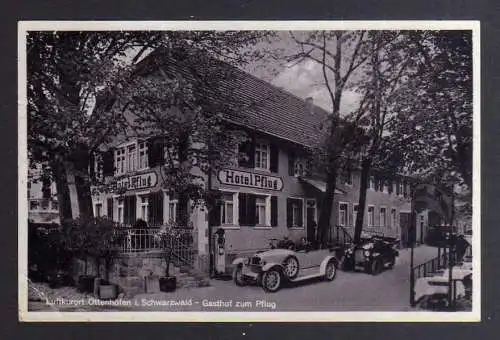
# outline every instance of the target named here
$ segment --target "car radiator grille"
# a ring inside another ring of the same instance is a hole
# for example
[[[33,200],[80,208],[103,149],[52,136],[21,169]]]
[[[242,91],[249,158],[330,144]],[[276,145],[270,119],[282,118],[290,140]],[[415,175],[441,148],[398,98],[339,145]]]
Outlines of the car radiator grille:
[[[250,264],[253,265],[259,265],[261,261],[260,257],[252,257],[250,261]]]
[[[363,255],[364,250],[362,249],[356,249],[354,253],[354,258],[356,262],[360,262],[364,261],[364,253]]]

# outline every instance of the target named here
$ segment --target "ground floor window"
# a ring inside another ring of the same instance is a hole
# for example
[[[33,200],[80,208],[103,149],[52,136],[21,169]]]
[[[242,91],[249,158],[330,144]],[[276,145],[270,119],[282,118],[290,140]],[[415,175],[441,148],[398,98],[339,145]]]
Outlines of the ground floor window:
[[[233,216],[234,220],[237,220],[240,226],[277,226],[277,197],[275,196],[250,194],[244,193],[238,193],[238,216]]]
[[[222,197],[222,203],[220,208],[221,220],[221,224],[230,225],[234,224],[234,196],[236,196],[232,193],[224,193]]]
[[[124,223],[124,200],[122,199],[118,199],[117,206],[117,222],[122,223]]]
[[[101,217],[102,215],[102,205],[103,207],[102,203],[96,203],[95,206],[95,213],[94,211],[95,217]]]
[[[358,212],[358,204],[353,204],[353,214],[352,219],[353,217],[352,224],[354,226],[355,226],[357,218]]]
[[[146,195],[142,195],[140,196],[139,197],[139,214],[138,218],[139,218],[147,222],[148,222],[148,198]]]
[[[338,222],[340,226],[346,226],[347,224],[347,218],[348,204],[346,203],[341,203],[343,202],[339,203],[339,211]]]
[[[368,206],[368,226],[370,226],[370,227],[374,226],[374,206]]]
[[[297,198],[287,198],[287,227],[302,228],[304,224],[303,221],[303,199]]]
[[[176,200],[169,200],[168,207],[168,221],[171,223],[173,223],[177,221],[177,207],[178,201]]]
[[[393,208],[391,210],[391,220],[390,227],[396,227],[396,210],[397,209]]]
[[[381,207],[380,209],[379,216],[379,222],[381,227],[385,227],[386,223],[386,209],[385,207]]]

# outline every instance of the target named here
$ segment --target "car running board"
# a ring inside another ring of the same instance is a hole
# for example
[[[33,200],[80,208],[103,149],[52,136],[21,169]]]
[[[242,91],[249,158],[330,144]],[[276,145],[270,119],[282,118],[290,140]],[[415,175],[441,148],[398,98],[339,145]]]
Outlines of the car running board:
[[[323,277],[325,275],[319,273],[308,275],[297,277],[295,279],[291,279],[290,282],[298,282],[315,278]]]

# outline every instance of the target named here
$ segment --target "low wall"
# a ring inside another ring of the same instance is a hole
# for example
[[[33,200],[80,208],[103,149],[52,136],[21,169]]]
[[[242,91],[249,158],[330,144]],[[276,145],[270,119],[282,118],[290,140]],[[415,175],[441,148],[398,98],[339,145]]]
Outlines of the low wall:
[[[165,276],[166,263],[159,252],[149,252],[144,253],[123,254],[114,260],[109,271],[109,282],[119,285],[119,291],[129,297],[137,294],[146,292],[145,277],[154,275],[160,277]],[[85,262],[79,259],[75,259],[73,269],[73,276],[76,282],[78,282],[78,277],[85,274]],[[88,260],[87,275],[97,275],[98,271],[95,261]],[[180,270],[170,263],[170,275],[177,275]],[[104,277],[105,270],[102,263],[99,270],[100,277]]]

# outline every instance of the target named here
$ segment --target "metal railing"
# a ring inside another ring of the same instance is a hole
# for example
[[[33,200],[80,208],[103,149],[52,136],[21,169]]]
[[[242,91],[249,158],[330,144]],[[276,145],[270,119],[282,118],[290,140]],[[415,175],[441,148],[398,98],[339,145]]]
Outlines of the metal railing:
[[[195,242],[195,231],[191,228],[170,228],[160,227],[134,228],[121,225],[117,225],[116,230],[120,235],[120,249],[122,253],[128,254],[144,252],[158,251],[163,251],[167,250],[171,251],[171,259],[174,264],[179,266],[186,265],[193,266],[195,262],[197,252]]]
[[[434,258],[416,266],[411,269],[413,272],[413,276],[415,280],[422,277],[429,277],[435,275],[438,271],[449,267],[450,260],[450,256],[448,251],[443,251],[443,253]],[[457,263],[457,258],[456,253],[452,252],[451,257],[452,263]]]

